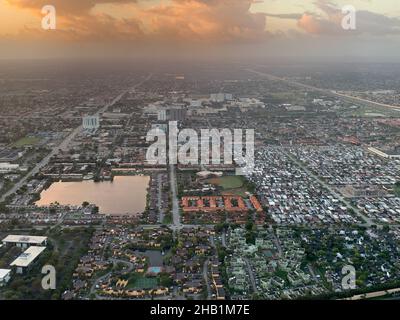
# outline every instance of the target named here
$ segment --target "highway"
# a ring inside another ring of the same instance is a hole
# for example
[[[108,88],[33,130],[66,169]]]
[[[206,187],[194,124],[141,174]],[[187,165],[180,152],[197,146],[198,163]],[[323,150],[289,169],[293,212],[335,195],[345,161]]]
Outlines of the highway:
[[[30,171],[21,179],[9,190],[0,197],[0,202],[4,202],[8,196],[12,195],[26,183],[30,178],[38,173],[44,167],[48,164],[52,157],[56,155],[61,150],[66,150],[71,141],[82,131],[82,125],[80,125],[72,131],[59,145],[54,147],[48,155],[44,158]],[[153,74],[149,74],[146,78],[137,84],[130,88],[124,91],[108,104],[104,106],[97,111],[95,115],[105,112],[108,108],[112,106],[122,99],[123,96],[128,92],[138,87],[147,81],[151,79],[152,75]]]
[[[395,106],[379,103],[364,99],[343,94],[337,92],[333,90],[325,89],[320,88],[308,85],[295,81],[290,80],[280,77],[275,76],[270,74],[258,71],[251,69],[244,69],[247,71],[258,75],[263,76],[272,80],[280,81],[299,87],[323,93],[323,94],[335,97],[340,98],[348,102],[355,103],[361,103],[366,104],[371,107],[383,107],[394,110],[400,111],[400,106]]]

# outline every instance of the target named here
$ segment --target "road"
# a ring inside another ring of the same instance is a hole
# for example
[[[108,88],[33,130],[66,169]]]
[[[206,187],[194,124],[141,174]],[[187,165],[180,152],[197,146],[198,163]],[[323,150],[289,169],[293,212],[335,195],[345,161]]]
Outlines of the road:
[[[279,256],[282,256],[283,254],[283,250],[281,246],[280,242],[274,231],[272,225],[271,227],[270,225],[269,230],[274,239],[274,242],[278,251]]]
[[[396,294],[400,293],[400,288],[397,288],[393,289],[385,290],[374,292],[372,292],[364,294],[355,295],[349,298],[342,299],[345,300],[358,300],[371,299],[375,299],[379,297],[385,296],[389,294]],[[396,301],[398,299],[397,297]]]
[[[207,287],[207,300],[211,300],[212,298],[212,292],[208,277],[208,269],[209,259],[208,259],[204,262],[203,267],[203,277]]]
[[[244,258],[248,272],[251,284],[252,289],[254,293],[257,293],[257,288],[255,279],[254,274],[249,261],[247,258]]]
[[[103,298],[96,293],[97,289],[96,286],[100,283],[105,279],[110,276],[113,272],[111,271],[96,279],[93,283],[90,289],[90,294],[96,294],[96,298],[98,299],[102,299]],[[115,267],[118,263],[124,264],[128,266],[128,268],[123,271],[123,274],[125,274],[129,273],[133,270],[134,266],[132,263],[124,260],[116,259],[111,259],[110,261],[112,262]]]
[[[100,284],[104,280],[111,276],[112,272],[108,272],[108,273],[96,279],[93,283],[90,289],[90,295],[94,294],[96,295],[96,299],[101,299],[101,298],[96,292],[97,290],[96,286]]]
[[[169,166],[170,182],[170,187],[172,198],[172,206],[173,224],[172,228],[176,230],[181,228],[182,226],[180,221],[179,202],[178,198],[177,197],[177,186],[176,173],[176,169],[175,165],[170,164]]]
[[[221,237],[221,242],[223,247],[226,248],[227,248],[226,239],[226,230],[223,230]]]
[[[309,270],[311,275],[316,282],[319,281],[319,280],[316,274],[315,273],[315,272],[311,263],[310,262],[307,266]]]
[[[158,183],[157,190],[158,194],[157,195],[157,203],[159,216],[158,221],[159,223],[163,223],[164,217],[164,213],[162,209],[162,176],[163,175],[159,174],[157,176],[157,185]]]
[[[320,88],[308,85],[295,81],[290,80],[272,75],[267,73],[262,72],[251,69],[246,69],[246,71],[256,74],[260,76],[263,76],[272,80],[282,81],[295,86],[311,90],[320,92],[324,94],[342,99],[352,103],[362,103],[367,104],[372,107],[383,107],[394,110],[400,111],[400,107],[398,106],[389,105],[376,102],[344,94],[339,93],[333,90],[325,89]]]
[[[0,197],[0,202],[4,202],[8,196],[12,195],[24,185],[30,178],[38,173],[44,167],[50,162],[51,158],[57,154],[61,149],[62,151],[66,150],[71,141],[82,131],[82,125],[80,125],[72,131],[59,145],[54,147],[48,155],[44,158],[30,171],[20,180],[8,191]],[[151,79],[152,75],[153,74],[149,74],[146,78],[137,84],[130,88],[126,90],[119,95],[113,100],[98,110],[95,114],[96,115],[106,111],[107,109],[115,104],[122,99],[123,96],[128,92],[138,87],[147,81]]]
[[[127,266],[127,268],[123,270],[122,274],[127,274],[131,272],[134,268],[134,264],[128,261],[123,260],[119,259],[111,259],[110,261],[112,262],[115,267],[118,263],[123,264]]]

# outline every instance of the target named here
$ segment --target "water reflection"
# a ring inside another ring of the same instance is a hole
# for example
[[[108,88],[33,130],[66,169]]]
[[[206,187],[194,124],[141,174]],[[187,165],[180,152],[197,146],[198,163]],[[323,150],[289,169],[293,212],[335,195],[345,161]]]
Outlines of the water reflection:
[[[150,176],[115,176],[113,182],[108,181],[96,183],[92,181],[66,182],[55,182],[46,190],[41,193],[41,199],[35,203],[39,206],[46,206],[56,202],[62,205],[74,205],[79,206],[85,201],[99,206],[100,213],[107,214],[133,214],[145,211],[147,190],[150,180]]]

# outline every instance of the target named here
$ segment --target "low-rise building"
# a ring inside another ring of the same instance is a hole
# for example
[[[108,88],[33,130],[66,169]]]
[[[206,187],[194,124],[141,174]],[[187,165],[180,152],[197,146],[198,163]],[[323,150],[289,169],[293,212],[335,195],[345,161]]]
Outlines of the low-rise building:
[[[31,265],[39,256],[46,248],[47,247],[37,246],[31,246],[21,254],[18,258],[13,261],[10,265],[16,267],[16,273],[21,274],[27,269],[31,266]]]
[[[11,278],[11,270],[9,269],[0,269],[0,287],[4,286],[8,283]]]
[[[42,245],[46,246],[47,244],[47,237],[41,236],[20,235],[9,235],[1,241],[5,245],[6,245],[10,244],[15,245],[18,247],[26,248],[30,246],[42,246]]]

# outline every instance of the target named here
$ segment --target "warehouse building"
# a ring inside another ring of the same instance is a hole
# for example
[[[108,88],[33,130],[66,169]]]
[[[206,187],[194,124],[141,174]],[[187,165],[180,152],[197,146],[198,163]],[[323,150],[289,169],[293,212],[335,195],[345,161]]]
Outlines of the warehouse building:
[[[17,274],[21,274],[31,266],[32,264],[46,248],[47,247],[37,246],[31,246],[26,250],[17,258],[9,265],[16,268],[16,272]]]
[[[41,236],[18,235],[8,235],[7,237],[2,240],[3,245],[15,245],[18,247],[24,248],[28,248],[30,246],[42,246],[42,245],[46,246],[47,244],[47,237]]]

